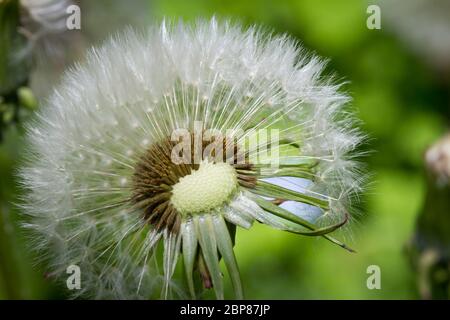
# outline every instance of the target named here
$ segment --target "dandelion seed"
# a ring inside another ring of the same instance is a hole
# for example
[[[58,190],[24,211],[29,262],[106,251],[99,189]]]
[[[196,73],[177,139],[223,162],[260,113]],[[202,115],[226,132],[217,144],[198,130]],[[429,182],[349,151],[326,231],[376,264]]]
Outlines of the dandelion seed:
[[[245,29],[227,22],[219,23],[213,19],[190,26],[181,23],[172,26],[166,23],[140,34],[131,30],[90,51],[85,64],[76,66],[68,71],[35,122],[29,125],[30,164],[21,171],[22,183],[28,192],[22,208],[32,222],[26,224],[33,231],[35,248],[44,252],[53,274],[62,276],[68,264],[78,264],[83,276],[82,288],[77,294],[94,298],[153,298],[157,291],[162,298],[200,297],[194,274],[199,274],[203,287],[213,289],[218,299],[224,298],[222,271],[218,262],[223,259],[237,298],[244,298],[237,262],[233,252],[235,227],[247,229],[256,221],[286,231],[308,236],[322,236],[341,247],[348,248],[328,234],[347,222],[352,200],[360,191],[361,174],[358,168],[355,149],[362,139],[345,107],[348,98],[320,75],[324,64],[317,59],[306,56],[296,42],[285,36],[268,35],[255,28]],[[180,129],[188,129],[188,157],[196,155],[199,161],[175,163],[171,154],[178,142],[171,139],[173,132]],[[208,149],[212,140],[196,142],[195,129],[205,134],[211,128],[225,133],[217,143],[229,152],[219,154],[217,149]],[[187,288],[185,293],[174,277],[176,266],[182,259]],[[276,128],[278,140],[258,139],[258,131]],[[256,141],[256,147],[246,148],[248,141]],[[164,248],[160,257],[158,247]]]

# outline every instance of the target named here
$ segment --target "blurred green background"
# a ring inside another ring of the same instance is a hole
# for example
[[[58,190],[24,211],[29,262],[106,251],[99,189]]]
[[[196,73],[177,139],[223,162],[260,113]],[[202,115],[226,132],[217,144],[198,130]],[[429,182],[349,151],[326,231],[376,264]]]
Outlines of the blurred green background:
[[[381,30],[369,30],[366,26],[368,4],[360,0],[293,0],[283,1],[201,0],[197,1],[177,0],[140,1],[129,1],[126,6],[120,1],[81,1],[82,34],[86,46],[104,38],[110,33],[128,24],[139,25],[161,21],[163,17],[191,20],[202,17],[230,18],[241,21],[246,25],[256,23],[265,25],[280,33],[286,32],[299,39],[309,51],[330,59],[328,70],[347,83],[343,88],[353,96],[353,105],[363,123],[362,128],[371,138],[363,150],[375,150],[363,159],[373,175],[367,192],[364,196],[361,212],[351,231],[343,236],[358,252],[351,254],[320,239],[311,239],[277,231],[257,224],[250,231],[238,230],[235,252],[240,265],[247,299],[417,299],[416,277],[405,253],[405,247],[414,230],[415,219],[422,208],[426,187],[423,165],[423,151],[447,130],[449,115],[449,84],[447,74],[414,51],[382,20]],[[25,240],[20,231],[18,213],[12,204],[20,194],[14,176],[22,151],[21,128],[9,128],[0,147],[0,229],[0,299],[17,298],[33,299],[64,298],[64,292],[45,278],[43,269],[33,264],[32,256],[26,249]],[[367,269],[371,264],[381,267],[381,290],[369,290],[366,285]],[[38,87],[46,76],[47,67],[38,66],[31,79]],[[39,99],[48,93],[48,88],[39,88]]]

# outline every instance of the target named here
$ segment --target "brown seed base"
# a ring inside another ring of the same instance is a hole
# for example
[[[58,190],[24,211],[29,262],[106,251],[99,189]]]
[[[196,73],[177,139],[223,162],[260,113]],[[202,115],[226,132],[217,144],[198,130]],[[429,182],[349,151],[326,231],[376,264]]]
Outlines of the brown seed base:
[[[165,228],[172,232],[178,233],[181,223],[181,216],[171,203],[172,187],[178,182],[180,178],[190,174],[194,170],[198,170],[199,163],[185,164],[175,164],[171,158],[171,154],[174,147],[178,142],[174,142],[168,138],[160,142],[153,144],[141,157],[136,166],[133,178],[133,192],[131,201],[134,206],[142,210],[145,218],[149,224],[153,225],[156,229],[161,230]],[[238,170],[237,177],[240,185],[246,187],[254,187],[256,182],[256,177],[252,175],[248,175],[241,172],[246,171],[251,172],[252,165],[246,161],[245,155],[239,152],[239,148],[233,143],[234,147],[231,156],[227,158],[226,154],[219,160],[228,163]],[[203,155],[206,147],[210,145],[211,141],[203,141],[201,145],[201,154]],[[217,162],[216,156],[213,149],[208,156],[202,157]],[[191,159],[194,159],[194,135],[191,135]],[[227,139],[223,139],[223,150],[227,150]]]

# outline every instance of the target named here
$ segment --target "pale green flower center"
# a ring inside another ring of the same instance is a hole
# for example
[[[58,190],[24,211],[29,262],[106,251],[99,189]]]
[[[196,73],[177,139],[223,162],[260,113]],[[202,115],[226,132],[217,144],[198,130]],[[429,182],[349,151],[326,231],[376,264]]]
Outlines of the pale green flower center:
[[[222,205],[228,201],[237,189],[238,182],[235,169],[227,163],[215,163],[203,161],[200,165],[198,170],[192,172],[188,175],[181,178],[173,187],[171,201],[174,207],[183,215],[201,213],[210,211]]]

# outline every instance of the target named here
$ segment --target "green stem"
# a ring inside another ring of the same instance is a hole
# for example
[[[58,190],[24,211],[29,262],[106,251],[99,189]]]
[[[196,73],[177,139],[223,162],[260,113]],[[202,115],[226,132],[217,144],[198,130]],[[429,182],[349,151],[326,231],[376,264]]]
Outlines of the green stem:
[[[16,267],[17,259],[13,249],[14,248],[12,239],[12,235],[7,231],[9,227],[10,223],[7,217],[8,212],[2,207],[2,203],[0,203],[0,273],[0,277],[3,281],[8,299],[20,299],[21,295],[19,290],[20,286],[20,277],[18,271]]]
[[[2,0],[0,3],[0,96],[7,94],[16,89],[21,84],[25,82],[28,76],[28,61],[17,60],[17,54],[21,49],[25,47],[25,40],[18,32],[19,24],[20,20],[19,1],[15,0]]]

